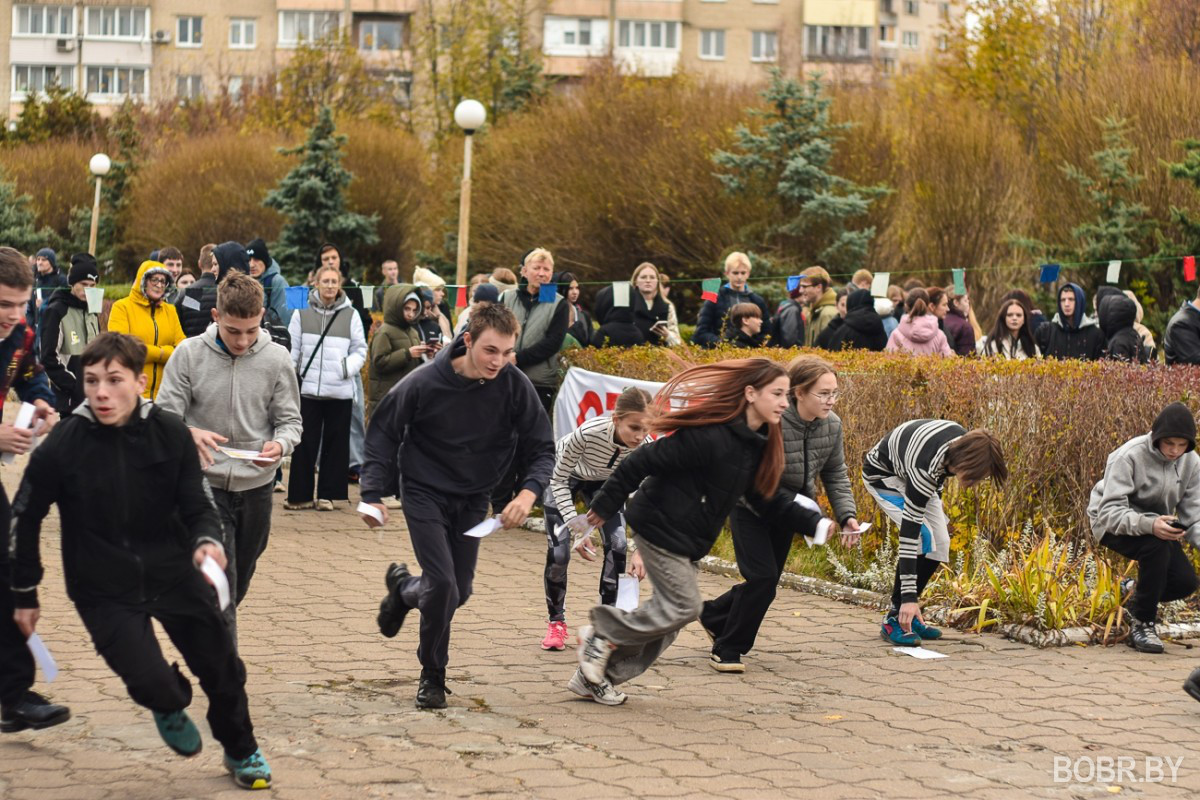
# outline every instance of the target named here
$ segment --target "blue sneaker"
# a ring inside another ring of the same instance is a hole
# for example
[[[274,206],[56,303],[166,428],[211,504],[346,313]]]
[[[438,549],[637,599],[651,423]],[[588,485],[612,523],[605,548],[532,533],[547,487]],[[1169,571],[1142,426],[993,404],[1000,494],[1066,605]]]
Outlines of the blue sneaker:
[[[904,632],[899,623],[896,617],[888,617],[881,626],[881,638],[896,645],[905,646],[920,646],[922,640],[915,632],[909,633]]]
[[[199,731],[184,710],[168,713],[152,712],[160,735],[165,743],[178,754],[187,757],[193,756],[202,750],[202,742]]]
[[[256,749],[252,754],[244,759],[236,760],[225,754],[224,766],[231,774],[235,782],[239,787],[250,790],[267,789],[271,787],[271,770],[262,754],[260,749]]]
[[[942,633],[940,629],[924,624],[921,620],[914,618],[911,624],[912,632],[918,636],[922,640],[935,640],[942,637]]]

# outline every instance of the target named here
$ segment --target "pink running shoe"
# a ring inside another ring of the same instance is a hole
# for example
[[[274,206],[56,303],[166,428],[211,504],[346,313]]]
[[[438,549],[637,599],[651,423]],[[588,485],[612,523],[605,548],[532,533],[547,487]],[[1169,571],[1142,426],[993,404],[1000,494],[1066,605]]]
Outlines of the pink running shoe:
[[[549,621],[546,634],[540,645],[543,650],[556,651],[561,651],[565,649],[565,645],[568,638],[568,630],[564,621]]]

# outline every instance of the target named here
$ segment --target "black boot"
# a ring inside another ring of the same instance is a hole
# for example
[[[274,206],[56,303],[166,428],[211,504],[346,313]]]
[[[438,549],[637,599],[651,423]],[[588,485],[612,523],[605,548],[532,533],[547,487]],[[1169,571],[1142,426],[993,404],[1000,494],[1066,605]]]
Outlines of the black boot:
[[[409,609],[403,602],[399,594],[400,582],[411,575],[406,565],[393,563],[389,567],[385,577],[385,584],[388,590],[388,594],[381,603],[377,621],[381,634],[388,638],[394,638],[401,628]]]
[[[416,697],[416,707],[424,709],[442,709],[447,707],[446,694],[453,694],[445,685],[445,669],[423,668]]]
[[[6,706],[0,711],[0,733],[12,733],[31,728],[36,730],[51,727],[67,721],[71,716],[68,707],[53,704],[40,695],[29,691],[20,702],[10,707]]]

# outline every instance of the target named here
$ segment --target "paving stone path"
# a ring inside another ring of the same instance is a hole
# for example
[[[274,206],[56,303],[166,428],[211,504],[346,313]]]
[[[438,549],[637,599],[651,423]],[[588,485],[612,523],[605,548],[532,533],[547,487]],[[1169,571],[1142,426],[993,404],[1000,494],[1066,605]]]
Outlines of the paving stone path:
[[[275,772],[277,798],[489,797],[616,798],[620,797],[977,798],[1196,797],[1200,792],[1200,706],[1178,688],[1200,654],[1173,644],[1163,656],[1139,655],[1125,647],[1038,650],[995,637],[950,633],[935,647],[950,657],[928,662],[895,653],[877,637],[877,616],[871,611],[792,591],[781,591],[742,676],[717,675],[707,667],[707,640],[695,624],[684,631],[657,667],[627,687],[629,703],[613,709],[575,698],[563,688],[574,668],[575,652],[545,653],[537,647],[544,629],[543,536],[525,531],[503,531],[484,540],[473,597],[456,618],[451,650],[450,708],[438,713],[413,708],[417,674],[415,616],[395,640],[382,639],[373,624],[389,560],[414,560],[403,528],[391,527],[381,543],[346,506],[333,513],[283,511],[279,494],[271,543],[238,617],[256,732]],[[205,735],[205,751],[189,761],[172,755],[158,738],[149,712],[135,706],[94,652],[63,590],[55,522],[44,533],[47,568],[40,631],[63,671],[48,691],[73,709],[74,719],[56,729],[0,737],[0,799],[17,800],[228,798],[241,796],[220,767],[220,752],[203,722],[206,701],[199,689],[191,712]],[[595,564],[572,563],[568,621],[574,633],[596,591]],[[731,579],[701,574],[705,596],[720,594]],[[3,476],[12,492],[16,470]]]

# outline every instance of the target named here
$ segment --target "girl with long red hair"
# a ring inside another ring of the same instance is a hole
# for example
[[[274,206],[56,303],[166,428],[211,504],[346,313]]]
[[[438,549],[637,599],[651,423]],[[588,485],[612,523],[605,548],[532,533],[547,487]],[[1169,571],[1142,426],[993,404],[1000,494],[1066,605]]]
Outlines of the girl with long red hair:
[[[794,494],[778,490],[783,467],[783,446],[779,420],[788,405],[789,382],[784,366],[763,357],[728,361],[689,368],[668,382],[656,396],[648,429],[662,436],[630,454],[592,499],[588,522],[599,527],[629,501],[625,517],[636,532],[642,561],[655,589],[651,598],[632,613],[608,606],[595,606],[590,613],[592,625],[580,629],[579,668],[567,686],[574,693],[614,706],[627,698],[613,687],[642,674],[674,640],[679,630],[697,618],[702,606],[694,563],[709,552],[730,512],[743,497],[760,516],[808,536],[832,522],[794,502]]]

